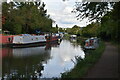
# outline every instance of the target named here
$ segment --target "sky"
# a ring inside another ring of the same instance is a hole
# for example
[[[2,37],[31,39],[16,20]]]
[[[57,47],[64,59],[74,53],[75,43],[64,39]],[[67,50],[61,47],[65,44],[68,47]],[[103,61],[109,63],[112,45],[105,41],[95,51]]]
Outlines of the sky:
[[[47,9],[47,14],[49,14],[51,19],[52,19],[56,22],[54,24],[53,22],[53,27],[55,27],[57,23],[58,27],[67,28],[71,28],[75,25],[77,25],[81,27],[83,27],[87,25],[88,24],[89,24],[88,20],[86,19],[81,21],[80,23],[79,19],[78,21],[76,17],[77,15],[75,13],[71,13],[71,12],[74,8],[75,4],[75,2],[79,2],[77,1],[81,2],[81,0],[65,0],[67,1],[59,0],[35,0],[37,1],[41,1],[45,3],[46,4],[45,9]],[[12,0],[7,0],[7,2],[14,1]]]
[[[58,27],[66,28],[69,27],[70,28],[74,26],[75,25],[77,25],[81,27],[88,25],[86,24],[90,24],[90,22],[86,19],[82,20],[80,23],[79,19],[78,21],[76,17],[77,15],[75,13],[71,13],[71,12],[74,8],[75,4],[76,1],[80,1],[81,0],[69,0],[65,1],[59,0],[42,0],[42,3],[43,1],[46,5],[45,9],[47,9],[47,15],[48,13],[50,15],[50,19],[51,17],[55,22],[53,25],[53,27],[55,27],[57,23]]]
[[[81,21],[77,20],[76,16],[78,16],[74,13],[72,13],[70,12],[74,9],[75,3],[75,2],[79,2],[77,1],[81,2],[83,0],[65,0],[67,1],[59,0],[36,0],[37,1],[41,1],[45,3],[46,4],[45,9],[47,9],[47,14],[49,14],[51,19],[52,19],[56,22],[54,24],[53,22],[53,27],[55,27],[57,23],[58,27],[66,28],[69,27],[70,28],[74,26],[75,25],[77,25],[81,27],[85,27],[87,25],[91,23],[91,22],[88,21],[88,19],[85,19]],[[96,0],[96,1],[100,1],[101,0]],[[10,1],[12,0],[8,0],[6,1]],[[34,0],[30,0],[33,1],[34,1]],[[114,0],[117,1],[119,0]],[[92,1],[94,0],[90,0]],[[105,0],[102,0],[103,1]]]

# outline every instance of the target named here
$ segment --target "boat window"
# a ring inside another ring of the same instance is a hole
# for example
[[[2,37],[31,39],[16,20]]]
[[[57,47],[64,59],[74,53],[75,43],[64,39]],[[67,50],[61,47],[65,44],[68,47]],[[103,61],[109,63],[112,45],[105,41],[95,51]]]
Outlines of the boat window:
[[[22,40],[22,38],[19,39]]]
[[[37,40],[39,39],[37,38],[36,38]]]
[[[9,43],[11,40],[10,36],[8,39]]]

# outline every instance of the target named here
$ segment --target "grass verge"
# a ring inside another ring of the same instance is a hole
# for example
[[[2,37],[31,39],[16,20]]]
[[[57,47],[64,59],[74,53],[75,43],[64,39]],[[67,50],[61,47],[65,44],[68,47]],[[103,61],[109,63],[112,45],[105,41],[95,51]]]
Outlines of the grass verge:
[[[101,41],[99,47],[95,50],[87,50],[86,52],[86,56],[84,60],[79,59],[81,60],[78,59],[76,66],[70,71],[66,72],[62,74],[62,78],[83,78],[87,73],[90,68],[98,61],[102,54],[105,48],[105,46],[104,42]]]

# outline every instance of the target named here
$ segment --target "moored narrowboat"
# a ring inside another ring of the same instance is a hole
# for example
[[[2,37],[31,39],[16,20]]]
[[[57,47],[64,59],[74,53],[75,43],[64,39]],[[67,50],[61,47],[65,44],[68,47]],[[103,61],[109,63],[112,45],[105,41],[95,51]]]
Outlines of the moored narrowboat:
[[[2,39],[0,42],[0,44],[2,44],[4,48],[4,46],[7,47],[28,47],[41,46],[46,44],[46,43],[58,41],[58,37],[54,35],[55,36],[51,35],[53,36],[39,35],[32,34],[34,35],[28,34],[14,35],[1,35],[3,34],[0,35]]]
[[[12,44],[13,40],[13,36],[15,35],[6,35],[0,34],[0,44],[4,45],[8,44]]]
[[[87,49],[92,49],[92,50],[97,48],[99,45],[99,39],[97,37],[94,37],[90,38],[85,41],[85,45],[84,48]]]

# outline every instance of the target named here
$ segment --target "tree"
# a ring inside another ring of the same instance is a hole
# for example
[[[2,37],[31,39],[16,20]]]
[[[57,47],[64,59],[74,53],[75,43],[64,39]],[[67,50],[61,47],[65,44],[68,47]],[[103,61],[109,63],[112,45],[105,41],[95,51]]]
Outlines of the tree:
[[[59,28],[59,32],[64,32],[64,29],[63,28]]]
[[[90,24],[85,27],[83,27],[81,34],[82,36],[87,37],[96,37],[98,33],[98,30],[100,26],[100,23],[96,22],[94,22]]]
[[[107,3],[109,2],[86,2],[80,3],[82,2],[76,2],[76,6],[75,4],[76,8],[71,12],[78,13],[78,15],[76,16],[78,20],[81,20],[85,18],[89,18],[90,21],[94,20],[98,20],[99,21],[103,15],[104,16],[111,8],[112,6],[113,8],[114,3],[112,2]],[[108,6],[111,5],[111,7]]]
[[[72,28],[72,33],[77,35],[80,30],[80,27],[76,25],[75,24]]]
[[[115,36],[112,36],[115,41],[116,39],[119,43],[120,37],[119,33],[120,35],[120,9],[119,11],[120,5],[120,1],[118,2],[116,2],[113,8],[112,14],[112,18],[114,22],[115,26],[114,24],[114,31],[113,29],[114,33],[113,31],[114,35]]]
[[[6,22],[7,23],[3,24],[3,30],[8,30],[13,34],[28,33],[30,34],[35,32],[36,29],[38,29],[45,32],[49,31],[52,27],[52,22],[53,20],[49,18],[49,15],[47,15],[47,10],[45,10],[45,4],[40,2],[14,2],[6,3],[8,2],[3,2],[2,8],[4,9],[2,9],[3,15],[1,15],[6,17]],[[17,29],[17,31],[14,30]]]
[[[119,2],[115,4],[112,11],[107,13],[103,18],[102,16],[101,22],[101,26],[99,30],[99,37],[100,35],[103,39],[107,40],[105,39],[109,39],[110,41],[110,39],[116,41],[117,39],[117,42],[120,38],[120,36],[118,35],[120,31],[119,24],[120,26],[119,22],[120,24],[120,19],[119,21],[120,17],[120,14],[119,16],[120,12],[119,10],[118,10],[120,6],[119,7],[120,3],[120,2]]]
[[[75,25],[71,28],[66,28],[66,32],[70,34],[75,34],[79,36],[81,35],[81,31],[79,26]]]
[[[76,4],[76,8],[71,12],[74,12],[78,14],[77,17],[78,20],[81,20],[85,18],[89,18],[89,21],[95,20],[100,22],[101,24],[102,25],[98,28],[97,35],[103,39],[107,39],[116,41],[117,39],[117,42],[120,38],[120,36],[117,34],[120,34],[120,27],[119,29],[120,21],[120,14],[119,16],[120,12],[119,8],[120,6],[120,2],[86,2],[88,1],[81,3],[77,2]],[[90,31],[90,28],[89,31],[85,31],[84,29],[85,32],[83,33],[86,33]]]

